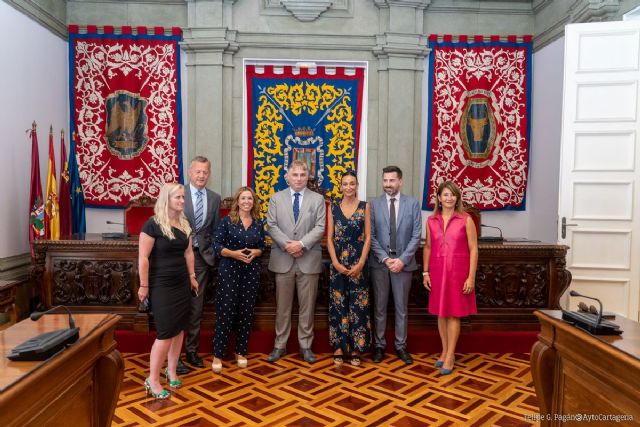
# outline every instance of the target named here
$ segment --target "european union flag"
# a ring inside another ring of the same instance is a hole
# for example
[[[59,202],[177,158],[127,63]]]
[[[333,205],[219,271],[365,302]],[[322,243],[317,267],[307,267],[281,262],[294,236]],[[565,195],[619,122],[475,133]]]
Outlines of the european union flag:
[[[83,190],[80,180],[78,166],[76,156],[76,149],[75,132],[71,141],[69,157],[69,176],[71,187],[72,220],[72,232],[73,234],[86,232],[85,206]]]

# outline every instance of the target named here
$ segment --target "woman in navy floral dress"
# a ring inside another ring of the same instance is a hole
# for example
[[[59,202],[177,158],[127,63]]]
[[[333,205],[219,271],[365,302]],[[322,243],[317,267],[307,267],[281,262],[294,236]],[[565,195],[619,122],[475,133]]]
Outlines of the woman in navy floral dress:
[[[358,180],[354,171],[347,171],[341,178],[342,199],[332,205],[328,217],[328,233],[327,244],[332,263],[330,270],[329,299],[329,341],[334,350],[334,362],[338,365],[342,364],[345,357],[350,359],[352,365],[360,366],[360,354],[367,350],[371,342],[370,299],[368,276],[367,259],[370,248],[370,204],[357,199]]]

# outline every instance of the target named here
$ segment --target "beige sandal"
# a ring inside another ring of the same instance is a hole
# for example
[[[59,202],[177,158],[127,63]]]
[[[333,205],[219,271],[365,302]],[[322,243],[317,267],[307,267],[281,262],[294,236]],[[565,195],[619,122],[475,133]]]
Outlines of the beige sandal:
[[[216,363],[214,358],[214,360],[211,365],[213,373],[220,373],[222,370],[222,363],[221,361]]]
[[[236,358],[237,364],[239,368],[246,368],[248,365],[248,361],[244,356],[236,354]]]
[[[352,366],[359,366],[361,365],[361,361],[360,356],[359,354],[352,354],[351,357],[350,362]]]

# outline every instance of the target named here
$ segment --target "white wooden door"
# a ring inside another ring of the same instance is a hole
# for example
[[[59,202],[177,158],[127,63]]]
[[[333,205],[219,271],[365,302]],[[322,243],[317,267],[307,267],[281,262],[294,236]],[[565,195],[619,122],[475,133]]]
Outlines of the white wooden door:
[[[566,265],[574,277],[570,288],[583,294],[596,297],[602,301],[605,311],[612,311],[638,321],[640,300],[640,196],[639,142],[640,30],[640,21],[570,24],[565,32],[564,97],[563,103],[558,226],[559,243],[570,246]],[[568,307],[574,310],[581,299],[568,297]]]

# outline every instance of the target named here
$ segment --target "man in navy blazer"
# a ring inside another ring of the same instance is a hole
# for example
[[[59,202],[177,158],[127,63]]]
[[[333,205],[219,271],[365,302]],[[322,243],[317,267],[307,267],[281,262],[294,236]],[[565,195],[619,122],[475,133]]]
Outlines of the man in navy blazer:
[[[407,350],[407,327],[408,319],[407,310],[412,274],[417,268],[415,253],[418,248],[421,236],[421,212],[418,201],[414,198],[400,193],[402,185],[402,170],[396,166],[388,166],[383,169],[383,185],[385,194],[372,200],[371,205],[371,252],[369,256],[374,297],[374,336],[375,340],[373,358],[375,364],[383,360],[386,345],[385,334],[389,293],[390,289],[393,294],[395,313],[395,349],[399,358],[408,365],[414,362]]]
[[[196,156],[191,162],[189,170],[190,183],[184,186],[184,212],[192,228],[193,235],[192,242],[194,255],[196,279],[200,287],[197,295],[192,295],[188,329],[185,338],[186,362],[197,368],[203,368],[204,364],[202,358],[198,356],[197,352],[199,344],[201,320],[203,314],[204,296],[207,285],[211,283],[215,256],[212,244],[213,234],[220,221],[220,211],[221,199],[220,195],[206,188],[210,173],[211,164],[207,158],[202,156]],[[177,373],[188,373],[189,370],[179,358]],[[202,198],[202,211],[198,212],[198,198]],[[197,213],[200,217],[196,218]]]

